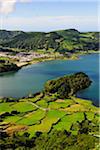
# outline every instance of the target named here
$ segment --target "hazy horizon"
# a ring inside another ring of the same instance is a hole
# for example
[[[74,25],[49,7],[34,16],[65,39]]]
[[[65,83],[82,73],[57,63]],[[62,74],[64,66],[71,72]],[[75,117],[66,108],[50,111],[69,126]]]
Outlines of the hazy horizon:
[[[100,32],[100,31],[92,31],[94,30],[90,31],[81,31],[77,29],[73,28],[66,28],[68,29],[64,28],[63,29],[59,29],[47,31],[36,31],[38,30],[34,31],[35,30],[31,31],[19,30],[14,29],[16,30],[12,29],[0,29],[1,30],[12,31],[16,31],[29,32],[42,32],[47,33],[57,31],[61,30],[59,31],[64,30],[74,29],[80,32]]]

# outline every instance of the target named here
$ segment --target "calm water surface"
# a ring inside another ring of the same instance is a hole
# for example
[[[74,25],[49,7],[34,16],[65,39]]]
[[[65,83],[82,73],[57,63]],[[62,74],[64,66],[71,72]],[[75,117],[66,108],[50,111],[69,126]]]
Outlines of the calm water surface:
[[[0,96],[11,97],[17,97],[17,98],[28,95],[30,93],[34,93],[43,89],[43,86],[46,81],[50,79],[55,79],[53,78],[59,77],[64,75],[82,71],[89,75],[89,76],[93,82],[91,86],[88,88],[77,93],[77,96],[80,97],[87,99],[91,99],[94,103],[94,104],[98,105],[99,101],[99,54],[90,54],[92,55],[87,55],[81,56],[79,60],[68,60],[70,61],[62,60],[57,60],[45,62],[40,63],[28,66],[23,68],[17,72],[13,73],[7,73],[0,75]]]

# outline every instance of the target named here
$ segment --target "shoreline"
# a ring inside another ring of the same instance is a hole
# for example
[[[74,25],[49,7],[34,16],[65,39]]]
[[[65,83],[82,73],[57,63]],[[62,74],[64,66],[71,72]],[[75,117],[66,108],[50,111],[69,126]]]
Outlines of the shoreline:
[[[88,52],[84,52],[80,53],[82,52],[72,54],[71,57],[64,57],[66,56],[62,57],[55,57],[57,58],[53,57],[45,58],[39,58],[38,60],[38,58],[35,60],[33,60],[29,62],[22,62],[16,63],[17,66],[22,68],[22,67],[30,65],[39,63],[48,61],[57,60],[76,60],[80,59],[80,56],[94,54],[100,54],[100,51],[97,52],[93,51],[91,52],[86,53]]]
[[[48,61],[57,60],[78,60],[78,57],[74,58],[76,59],[70,58],[65,58],[67,57],[61,58],[57,57],[59,58],[54,59],[56,58],[43,58],[40,60],[34,60],[29,62],[17,63],[16,64],[17,66],[22,68],[22,67],[30,65],[39,63]]]
[[[35,61],[30,63],[28,62],[27,64],[22,66],[21,68],[25,66],[26,66],[39,63],[47,61],[58,60],[76,60],[80,59],[79,55],[80,56],[86,55],[93,54],[95,53],[84,53],[86,54],[77,54],[77,59],[74,59],[62,58],[63,59],[59,58],[54,59],[52,58],[46,59],[42,59],[42,61]],[[16,71],[10,71],[8,72],[0,73],[0,75],[6,74],[10,74],[12,72],[16,73]],[[85,100],[89,100],[91,99],[88,99],[85,97],[86,98],[82,97],[74,96],[77,98],[81,98]],[[23,97],[13,97],[11,98],[14,98],[19,99]],[[9,97],[1,96],[3,98],[10,98],[10,95]],[[30,96],[27,94],[28,95],[24,96],[25,97]],[[93,103],[97,108],[98,106]],[[95,54],[99,54],[100,53],[96,53]],[[32,94],[38,93],[36,92]],[[93,101],[93,100],[90,101],[94,102]],[[75,53],[74,55],[76,56]],[[19,71],[19,70],[18,69],[18,71]]]
[[[89,51],[91,52],[81,52],[72,54],[70,57],[62,56],[60,56],[56,57],[58,56],[53,57],[43,58],[36,58],[31,61],[27,62],[14,62],[14,64],[16,64],[19,68],[17,71],[19,71],[21,69],[26,66],[27,66],[40,63],[43,62],[51,61],[56,60],[67,60],[65,61],[70,60],[79,60],[80,58],[80,56],[88,55],[95,54],[100,54],[100,51],[95,51],[97,52],[93,51]],[[1,72],[0,73],[1,76],[4,72],[5,75],[5,73],[16,72],[16,71],[17,70],[15,70],[11,71]]]
[[[40,92],[33,93],[33,96],[30,97],[29,95],[27,96],[17,98],[15,97],[4,97],[0,96],[0,99],[3,103],[4,99],[8,99],[8,102],[11,98],[11,101],[16,102],[17,101],[24,100],[25,98],[25,100],[30,98],[34,98],[34,96],[35,94],[40,93],[42,92]],[[68,100],[66,99],[75,101],[75,99],[78,99],[90,102],[92,105],[98,108],[99,108],[99,105],[94,104],[94,102],[90,99],[85,98],[81,97],[79,97],[76,95],[74,96],[70,96],[72,97],[65,99]],[[0,103],[1,103],[1,102],[0,101]]]

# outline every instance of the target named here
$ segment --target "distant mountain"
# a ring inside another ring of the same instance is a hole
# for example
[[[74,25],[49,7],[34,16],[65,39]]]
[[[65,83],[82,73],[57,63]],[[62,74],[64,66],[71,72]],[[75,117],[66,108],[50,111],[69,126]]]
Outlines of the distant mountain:
[[[50,51],[53,50],[61,52],[61,53],[69,51],[72,52],[77,51],[81,51],[96,50],[96,52],[99,48],[99,32],[80,32],[74,29],[70,29],[66,30],[61,30],[47,33],[43,32],[30,32],[16,31],[12,31],[0,30],[0,45],[4,47],[15,48],[30,50],[32,50],[36,51],[39,49],[43,49],[47,51],[50,50]]]
[[[10,31],[4,30],[0,30],[0,43],[8,41],[12,39],[19,34],[24,33],[21,31]]]

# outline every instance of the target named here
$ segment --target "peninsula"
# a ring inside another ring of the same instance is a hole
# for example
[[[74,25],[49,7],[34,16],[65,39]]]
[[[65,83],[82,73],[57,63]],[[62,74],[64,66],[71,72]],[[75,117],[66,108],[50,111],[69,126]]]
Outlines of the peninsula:
[[[99,141],[99,108],[93,105],[91,101],[80,99],[74,96],[77,91],[87,88],[91,83],[91,81],[87,75],[82,72],[67,76],[66,76],[53,80],[47,82],[43,91],[29,96],[21,99],[5,98],[0,100],[0,118],[1,120],[0,129],[1,141],[0,139],[1,148],[8,149],[13,149],[11,148],[18,149],[37,149],[35,150],[42,149],[51,149],[49,148],[55,149],[55,147],[60,150],[62,149],[72,149],[77,150],[77,146],[79,150],[84,149],[98,149]],[[73,87],[75,82],[77,86]]]

